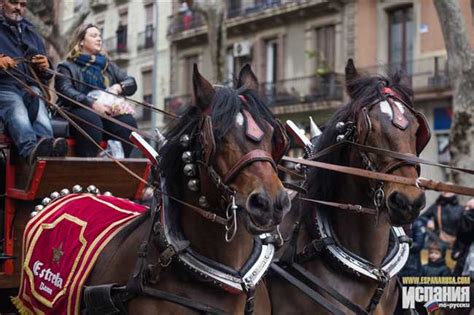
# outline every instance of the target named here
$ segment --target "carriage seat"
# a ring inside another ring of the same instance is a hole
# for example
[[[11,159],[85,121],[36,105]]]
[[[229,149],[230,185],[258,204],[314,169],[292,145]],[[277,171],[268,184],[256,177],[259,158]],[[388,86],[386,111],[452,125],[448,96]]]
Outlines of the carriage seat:
[[[70,136],[69,127],[69,123],[66,121],[62,119],[53,118],[51,121],[52,126],[53,130],[53,134],[55,138],[61,137],[65,138],[69,138]],[[2,121],[0,121],[0,145],[8,145],[12,142],[8,136],[7,132],[6,127]]]

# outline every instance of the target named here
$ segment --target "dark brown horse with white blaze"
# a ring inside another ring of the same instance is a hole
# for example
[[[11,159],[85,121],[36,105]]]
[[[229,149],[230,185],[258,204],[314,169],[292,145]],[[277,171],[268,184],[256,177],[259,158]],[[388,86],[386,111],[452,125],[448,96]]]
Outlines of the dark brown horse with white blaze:
[[[277,265],[299,279],[325,303],[329,303],[329,310],[316,303],[318,297],[312,299],[279,275],[272,274],[267,283],[271,293],[273,314],[325,314],[336,312],[343,314],[393,314],[397,301],[398,291],[395,276],[407,259],[409,245],[403,231],[399,226],[412,223],[426,203],[424,191],[416,187],[376,181],[326,170],[313,168],[308,173],[304,185],[307,192],[305,198],[353,205],[357,204],[367,209],[376,210],[376,214],[358,213],[312,202],[294,199],[292,209],[282,223],[281,230],[285,239],[293,238],[293,242],[287,242],[281,250],[283,260]],[[429,140],[429,133],[424,118],[412,108],[411,90],[401,85],[399,75],[388,78],[380,76],[360,76],[354,66],[350,59],[346,67],[346,89],[352,101],[340,109],[326,125],[316,148],[316,153],[340,142],[338,149],[320,157],[318,161],[387,173],[412,178],[419,177],[417,166],[399,162],[389,156],[365,152],[358,144],[409,154],[418,155]],[[306,279],[297,269],[309,275]]]
[[[245,306],[256,314],[270,314],[270,301],[267,291],[261,279],[273,256],[275,237],[272,233],[290,207],[290,201],[276,172],[276,163],[283,156],[287,143],[287,137],[283,130],[256,92],[259,83],[248,65],[241,72],[235,89],[221,87],[215,88],[194,69],[193,80],[196,105],[191,107],[166,135],[167,143],[160,151],[161,189],[167,193],[162,195],[158,214],[160,218],[152,225],[152,218],[146,217],[132,229],[115,237],[100,256],[87,282],[88,286],[109,283],[126,284],[137,271],[137,252],[141,247],[143,240],[149,239],[143,266],[143,275],[134,286],[147,287],[128,301],[127,308],[130,314],[191,314],[202,313],[203,306],[208,306],[208,312],[243,314]],[[174,296],[168,300],[155,292],[159,291]]]

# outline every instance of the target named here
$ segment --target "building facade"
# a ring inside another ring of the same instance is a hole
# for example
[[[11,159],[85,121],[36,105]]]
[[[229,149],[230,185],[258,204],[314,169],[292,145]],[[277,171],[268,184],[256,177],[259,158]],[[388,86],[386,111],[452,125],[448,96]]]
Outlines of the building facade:
[[[137,80],[138,91],[131,97],[136,100],[154,104],[159,108],[163,108],[162,100],[169,94],[169,74],[170,68],[169,43],[166,35],[168,22],[167,16],[171,15],[171,1],[165,1],[145,0],[141,1],[129,0],[76,0],[74,1],[62,1],[63,23],[66,28],[85,1],[89,1],[91,12],[85,22],[97,25],[102,31],[102,36],[105,50],[111,59]],[[140,128],[145,130],[162,125],[162,115],[153,113],[153,111],[141,106],[135,106],[136,116]],[[155,60],[156,64],[157,75],[155,78],[153,73]]]
[[[422,156],[435,161],[448,162],[447,150],[451,114],[452,92],[447,74],[446,51],[435,7],[431,0],[361,0],[347,1],[309,0],[229,0],[226,23],[228,40],[227,45],[226,69],[229,80],[235,75],[243,64],[250,63],[261,83],[261,90],[265,94],[273,112],[282,120],[291,119],[308,130],[308,116],[312,116],[319,124],[323,124],[334,111],[346,101],[344,90],[344,67],[348,58],[353,58],[359,70],[372,73],[385,73],[400,69],[407,74],[407,82],[415,91],[415,107],[427,116],[434,135]],[[168,31],[168,37],[171,43],[171,94],[165,99],[165,105],[169,110],[180,111],[189,103],[192,91],[191,80],[192,63],[197,63],[204,74],[211,77],[211,59],[207,43],[206,28],[200,15],[175,2]],[[474,41],[471,0],[459,0],[470,37]],[[434,179],[445,180],[446,176],[443,170],[436,168],[423,168],[422,174]],[[437,194],[431,192],[427,197],[431,202]]]

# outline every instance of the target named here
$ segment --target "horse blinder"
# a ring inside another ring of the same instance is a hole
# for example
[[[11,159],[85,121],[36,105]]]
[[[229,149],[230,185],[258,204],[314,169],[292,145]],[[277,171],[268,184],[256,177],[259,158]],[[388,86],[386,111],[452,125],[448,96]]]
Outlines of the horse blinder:
[[[425,116],[419,112],[415,112],[415,116],[417,119],[419,126],[416,133],[416,149],[417,155],[420,155],[421,153],[428,143],[431,137],[431,134],[430,129]]]

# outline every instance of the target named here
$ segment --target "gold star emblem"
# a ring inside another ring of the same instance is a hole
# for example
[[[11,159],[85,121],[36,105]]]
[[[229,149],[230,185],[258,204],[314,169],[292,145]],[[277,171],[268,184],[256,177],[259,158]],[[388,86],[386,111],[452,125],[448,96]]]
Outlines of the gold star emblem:
[[[63,253],[62,249],[63,243],[61,243],[58,248],[53,248],[53,262],[59,264],[59,262],[64,253]]]

